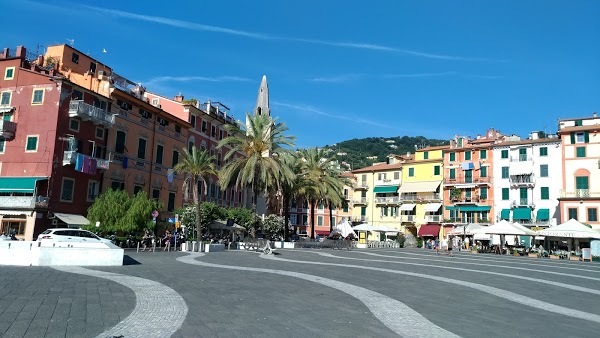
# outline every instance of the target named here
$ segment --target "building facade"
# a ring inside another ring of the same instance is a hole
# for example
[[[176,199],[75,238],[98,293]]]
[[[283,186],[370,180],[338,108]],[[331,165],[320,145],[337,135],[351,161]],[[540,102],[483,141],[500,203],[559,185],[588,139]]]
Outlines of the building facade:
[[[508,140],[494,146],[493,151],[494,166],[493,170],[494,206],[495,213],[492,218],[496,222],[502,219],[513,222],[517,222],[530,227],[545,227],[557,224],[559,218],[558,199],[560,195],[562,176],[562,167],[558,164],[562,162],[562,153],[561,140],[556,137],[550,138],[539,138],[539,132],[533,132],[528,140]]]
[[[598,133],[600,129],[600,119],[595,112],[591,117],[564,119],[559,121],[558,132],[562,142],[562,187],[559,198],[559,206],[561,217],[561,223],[573,219],[586,223],[596,229],[600,229],[600,223],[598,219],[598,210],[600,206],[600,137]]]

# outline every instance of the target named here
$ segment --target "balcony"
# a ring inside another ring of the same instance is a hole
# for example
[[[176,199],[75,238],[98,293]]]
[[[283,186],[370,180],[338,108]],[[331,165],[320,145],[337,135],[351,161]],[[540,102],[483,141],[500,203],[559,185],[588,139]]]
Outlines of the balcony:
[[[13,138],[16,132],[16,130],[17,124],[14,122],[0,119],[0,137],[2,137],[5,139],[9,139]]]
[[[520,154],[517,156],[511,156],[510,158],[510,162],[523,162],[532,161],[532,157],[525,154]]]
[[[444,178],[444,186],[454,186],[458,188],[466,188],[473,187],[477,185],[481,185],[483,184],[490,185],[492,181],[491,175],[486,177],[476,177],[478,178],[470,177],[466,177]]]
[[[532,174],[525,174],[523,175],[510,175],[509,177],[509,181],[512,187],[531,187],[535,186],[535,180]]]
[[[399,186],[400,184],[400,179],[380,179],[382,180],[377,179],[376,181],[375,179],[375,185],[380,186]]]
[[[442,220],[442,216],[440,215],[425,215],[425,216],[424,220],[427,222],[436,223],[440,223]]]
[[[360,198],[353,200],[352,203],[356,205],[359,204],[365,205],[368,204],[367,197],[360,197]]]
[[[414,215],[400,215],[400,221],[403,222],[414,222],[416,216]]]
[[[354,187],[355,190],[364,190],[368,189],[368,184],[365,180],[364,182],[359,182],[355,183],[353,187]]]
[[[421,194],[417,195],[403,194],[399,197],[399,200],[403,202],[418,202],[437,201],[441,201],[443,196],[439,193],[431,193],[429,194]]]
[[[27,209],[31,210],[38,206],[41,208],[47,208],[48,199],[44,197],[28,196],[0,196],[0,207],[4,208],[17,209]]]
[[[86,103],[82,101],[76,100],[78,101],[71,101],[69,105],[69,117],[78,117],[85,121],[90,121],[98,125],[102,125],[108,127],[114,125],[115,121],[115,115],[110,113],[103,109]]]
[[[534,205],[533,201],[528,199],[529,198],[519,198],[521,199],[513,200],[511,203],[511,207],[530,207],[534,206]]]
[[[354,223],[363,222],[368,222],[368,217],[364,215],[360,215],[362,216],[354,216],[351,218],[351,222],[356,222]]]
[[[400,201],[400,197],[398,196],[390,196],[386,197],[376,197],[375,200],[376,204],[398,204]]]
[[[588,189],[576,189],[567,191],[561,189],[560,194],[560,198],[600,198],[600,191],[591,191]]]
[[[77,157],[78,153],[74,151],[64,151],[63,158],[63,166],[72,164],[76,164]],[[86,158],[91,158],[96,160],[96,167],[97,169],[108,170],[109,168],[110,161],[108,160],[93,157],[86,155],[82,155]]]
[[[477,195],[474,195],[470,196],[457,196],[451,197],[451,201],[455,204],[470,204],[477,203],[483,200],[486,200],[486,198],[481,198]]]

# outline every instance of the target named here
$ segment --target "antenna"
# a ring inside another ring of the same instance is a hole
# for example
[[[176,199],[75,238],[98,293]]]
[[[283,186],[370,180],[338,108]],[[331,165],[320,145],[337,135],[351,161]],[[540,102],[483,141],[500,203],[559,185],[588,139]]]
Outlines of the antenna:
[[[73,45],[74,47],[75,39],[72,39],[66,38],[66,39],[72,47]]]

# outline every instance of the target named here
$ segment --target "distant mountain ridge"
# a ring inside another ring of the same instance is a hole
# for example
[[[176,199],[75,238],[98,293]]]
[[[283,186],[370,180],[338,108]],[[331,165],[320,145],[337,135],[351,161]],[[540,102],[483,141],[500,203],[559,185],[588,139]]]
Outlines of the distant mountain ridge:
[[[343,141],[333,145],[327,145],[322,148],[329,151],[331,156],[336,158],[341,163],[345,163],[349,165],[351,170],[362,168],[377,162],[386,162],[389,154],[399,154],[414,153],[416,148],[421,148],[429,146],[437,146],[449,144],[449,140],[430,139],[420,136],[415,137],[403,136],[399,137],[374,137],[359,139],[354,139]]]

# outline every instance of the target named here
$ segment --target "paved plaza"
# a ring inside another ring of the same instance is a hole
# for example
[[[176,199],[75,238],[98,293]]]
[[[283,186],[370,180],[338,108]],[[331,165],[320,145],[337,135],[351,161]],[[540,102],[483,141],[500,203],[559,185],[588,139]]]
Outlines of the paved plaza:
[[[457,253],[452,257],[421,249],[319,250],[277,250],[276,256],[244,251],[230,251],[204,254],[158,251],[154,253],[126,251],[128,265],[120,267],[0,267],[0,335],[7,337],[362,337],[482,337],[597,337],[600,326],[600,268],[599,264],[483,254]]]

